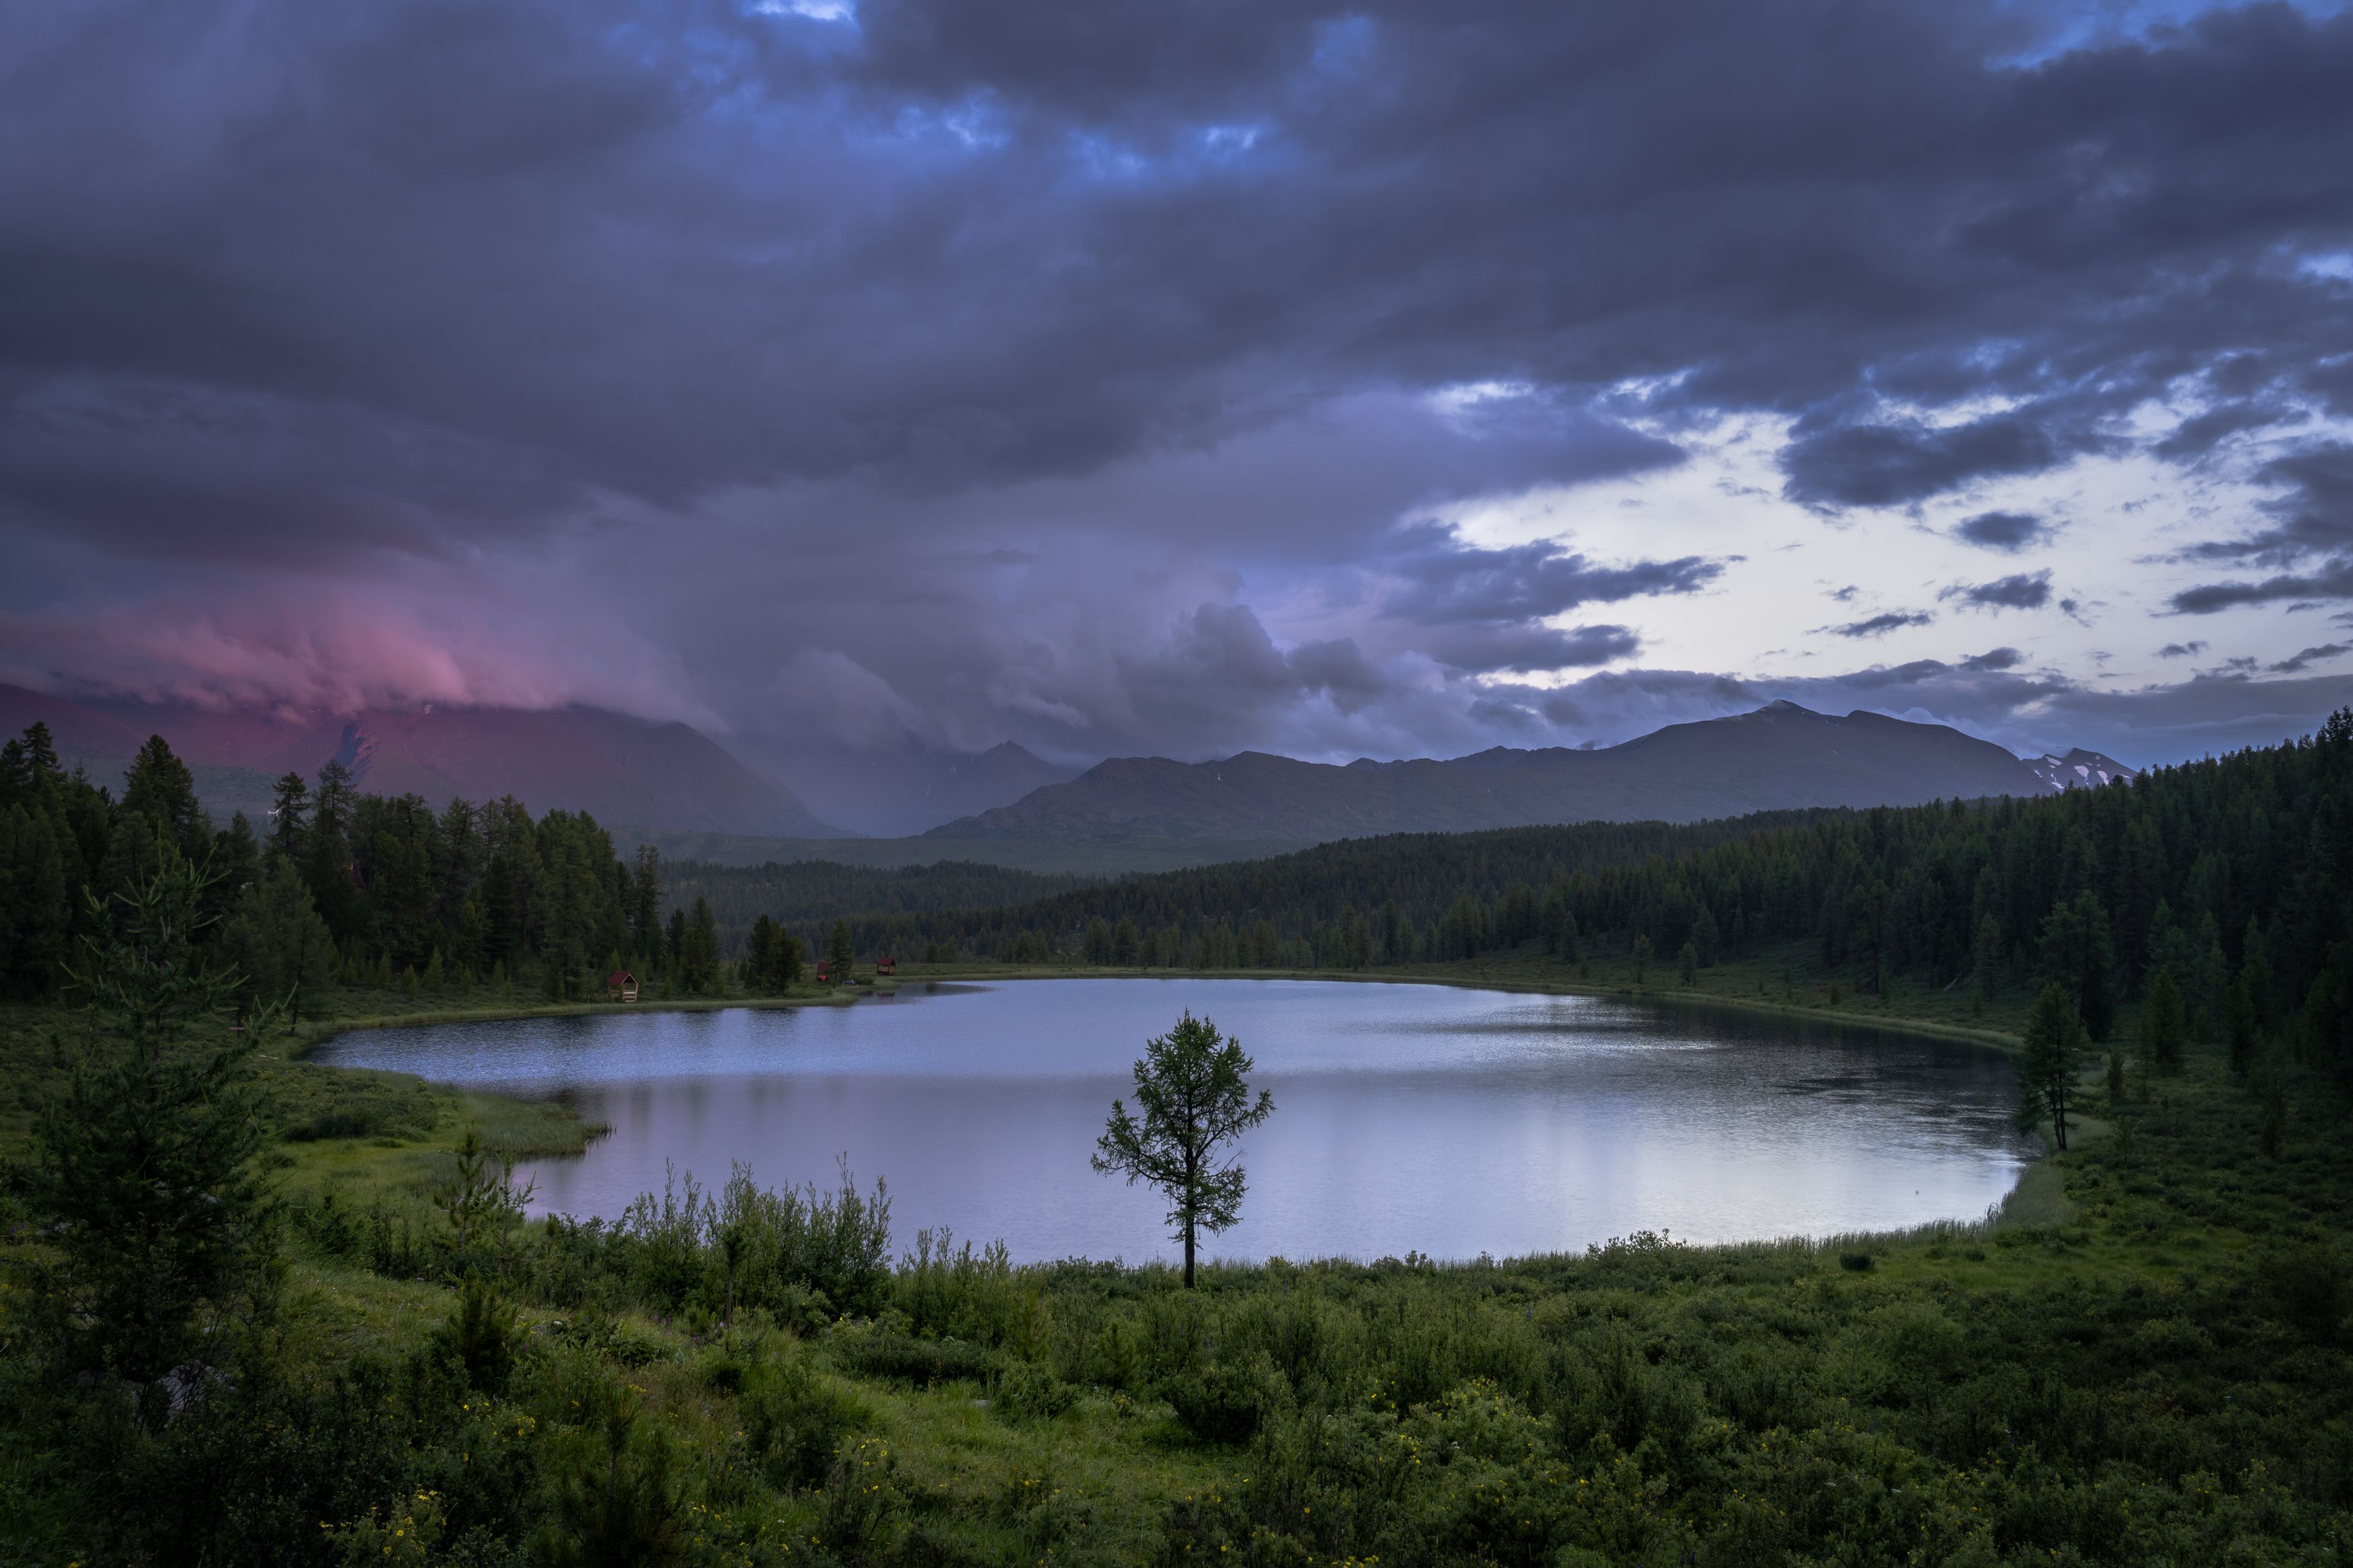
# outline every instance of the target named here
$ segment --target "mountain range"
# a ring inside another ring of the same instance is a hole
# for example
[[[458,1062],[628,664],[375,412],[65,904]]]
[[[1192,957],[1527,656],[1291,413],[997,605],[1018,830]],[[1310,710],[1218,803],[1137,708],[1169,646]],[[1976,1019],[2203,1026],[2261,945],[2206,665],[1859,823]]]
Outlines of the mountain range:
[[[1290,844],[1396,832],[1457,831],[1589,820],[1686,822],[1775,808],[1919,804],[1939,798],[2039,795],[2131,775],[2131,771],[2099,754],[2078,751],[2026,763],[2003,748],[1946,727],[1859,711],[1839,718],[1778,701],[1746,714],[1668,727],[1617,746],[1592,750],[1497,748],[1456,759],[1319,764],[1255,752],[1196,764],[1158,758],[1113,758],[1068,783],[1038,789],[1017,802],[934,828],[927,837],[976,840],[1104,837],[1250,838]]]
[[[934,826],[1014,802],[1039,787],[1068,781],[1075,770],[1052,766],[1016,742],[1005,742],[976,753],[909,742],[853,752],[794,750],[747,752],[746,758],[776,777],[790,781],[797,795],[820,817],[853,833],[885,837],[919,834]]]
[[[1496,749],[1461,757],[1326,764],[1253,752],[1192,764],[1155,756],[1109,759],[1071,780],[1016,744],[971,754],[925,751],[855,759],[824,776],[833,802],[856,809],[860,826],[900,834],[937,822],[919,837],[865,842],[902,847],[885,860],[943,857],[1032,859],[1047,847],[1130,847],[1103,864],[1189,863],[1388,832],[1466,830],[1588,820],[1697,820],[1782,807],[1906,805],[1939,798],[2041,795],[2132,777],[2132,769],[2082,749],[2027,760],[1952,729],[1861,711],[1836,718],[1780,701],[1746,714],[1672,726],[1608,749]],[[200,794],[216,816],[266,811],[274,777],[341,762],[367,793],[487,799],[512,794],[536,811],[569,808],[673,844],[725,840],[754,858],[821,858],[851,836],[692,727],[579,706],[550,710],[426,707],[322,716],[61,698],[0,684],[0,735],[47,722],[61,755],[111,783],[150,734],[161,734],[194,770]]]

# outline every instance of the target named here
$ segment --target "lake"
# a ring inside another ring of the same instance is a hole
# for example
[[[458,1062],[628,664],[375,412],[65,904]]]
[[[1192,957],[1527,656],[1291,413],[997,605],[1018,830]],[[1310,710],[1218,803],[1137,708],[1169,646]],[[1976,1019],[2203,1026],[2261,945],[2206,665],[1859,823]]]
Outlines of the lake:
[[[2011,1187],[2031,1152],[2011,1130],[2016,1079],[2007,1058],[1990,1048],[1813,1020],[1433,985],[1173,978],[916,984],[846,1006],[616,1014],[363,1031],[326,1043],[312,1058],[527,1097],[560,1097],[613,1130],[581,1157],[533,1163],[537,1211],[610,1217],[664,1178],[666,1163],[715,1185],[741,1160],[763,1184],[832,1184],[843,1156],[862,1181],[887,1179],[899,1245],[927,1225],[977,1242],[1003,1238],[1016,1259],[1175,1258],[1153,1194],[1092,1172],[1087,1161],[1115,1096],[1133,1098],[1129,1064],[1187,1008],[1240,1038],[1278,1109],[1240,1147],[1250,1185],[1240,1225],[1205,1242],[1205,1257],[1509,1256],[1568,1250],[1647,1228],[1696,1243],[1902,1227],[1941,1218],[1977,1218]]]

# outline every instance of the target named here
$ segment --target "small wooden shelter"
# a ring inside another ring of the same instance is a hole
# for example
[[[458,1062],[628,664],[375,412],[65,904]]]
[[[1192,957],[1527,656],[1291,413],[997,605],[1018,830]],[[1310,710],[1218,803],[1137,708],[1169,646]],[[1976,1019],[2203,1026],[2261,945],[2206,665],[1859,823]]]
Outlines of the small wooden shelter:
[[[875,971],[878,975],[895,974],[895,960],[892,955],[886,953],[878,958],[875,964]]]
[[[638,1001],[639,993],[638,978],[631,972],[615,971],[607,976],[606,984],[609,1000],[628,1003]]]

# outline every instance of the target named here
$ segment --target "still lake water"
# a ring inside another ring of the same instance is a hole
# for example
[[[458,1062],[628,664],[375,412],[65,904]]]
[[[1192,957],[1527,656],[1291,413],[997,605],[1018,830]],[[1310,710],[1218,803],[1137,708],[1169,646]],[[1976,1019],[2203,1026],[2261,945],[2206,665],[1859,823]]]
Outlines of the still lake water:
[[[312,1058],[528,1097],[561,1097],[613,1130],[584,1156],[533,1163],[537,1211],[615,1217],[638,1193],[663,1185],[666,1162],[714,1185],[741,1160],[763,1184],[833,1184],[843,1155],[862,1181],[886,1177],[900,1245],[924,1225],[1007,1244],[1016,1260],[1174,1257],[1154,1196],[1090,1171],[1088,1159],[1114,1097],[1133,1098],[1129,1064],[1186,1009],[1240,1037],[1277,1110],[1240,1147],[1250,1183],[1241,1224],[1206,1243],[1208,1256],[1244,1259],[1426,1254],[1444,1259],[1569,1250],[1645,1228],[1699,1242],[1897,1228],[1944,1217],[1976,1218],[2010,1188],[2030,1153],[2010,1130],[2016,1082],[2009,1060],[1991,1049],[1856,1027],[1648,1005],[1427,985],[1172,978],[917,984],[839,1007],[607,1015],[359,1032],[322,1045]]]

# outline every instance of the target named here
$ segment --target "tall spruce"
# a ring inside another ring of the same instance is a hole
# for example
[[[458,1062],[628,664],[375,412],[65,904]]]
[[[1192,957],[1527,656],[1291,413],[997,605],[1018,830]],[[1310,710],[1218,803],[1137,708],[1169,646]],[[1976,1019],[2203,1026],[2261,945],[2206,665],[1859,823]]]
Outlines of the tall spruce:
[[[2158,967],[2150,977],[2140,1022],[2140,1051],[2147,1069],[2165,1077],[2178,1073],[2181,1068],[2189,1034],[2182,996],[2169,967]]]
[[[190,1360],[216,1354],[214,1332],[267,1290],[269,1199],[256,1162],[268,1125],[249,1059],[270,1018],[266,1011],[234,1027],[236,975],[212,963],[199,942],[209,870],[177,858],[93,912],[106,934],[87,941],[69,977],[87,1005],[95,1043],[35,1118],[33,1158],[25,1177],[26,1203],[50,1237],[55,1257],[42,1281],[53,1345],[64,1370],[94,1372],[145,1387],[140,1408],[150,1420],[161,1419],[170,1401],[156,1381]]]

